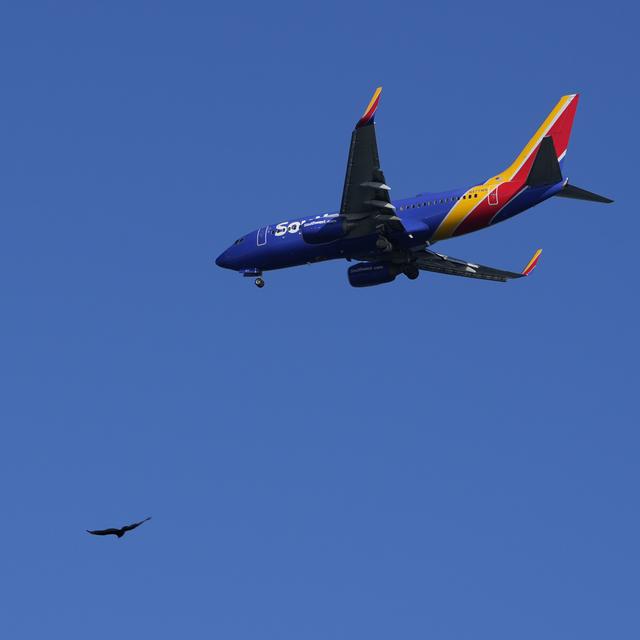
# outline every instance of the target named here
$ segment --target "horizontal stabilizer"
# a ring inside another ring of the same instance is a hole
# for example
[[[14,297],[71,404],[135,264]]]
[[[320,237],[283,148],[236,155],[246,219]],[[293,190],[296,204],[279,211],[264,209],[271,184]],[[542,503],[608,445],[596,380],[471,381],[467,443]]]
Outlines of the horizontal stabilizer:
[[[527,186],[536,187],[556,184],[562,181],[562,175],[552,136],[547,136],[543,138],[536,155],[530,172],[526,182]]]
[[[562,190],[556,194],[556,196],[574,199],[604,203],[610,203],[615,202],[611,199],[566,183]]]

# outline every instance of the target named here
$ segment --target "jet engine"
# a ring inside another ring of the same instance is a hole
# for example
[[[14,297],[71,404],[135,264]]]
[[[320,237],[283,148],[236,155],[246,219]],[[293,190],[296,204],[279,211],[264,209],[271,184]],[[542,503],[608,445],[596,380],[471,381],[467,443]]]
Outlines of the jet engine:
[[[349,283],[354,287],[364,287],[377,285],[392,282],[404,269],[400,266],[388,263],[376,262],[362,262],[348,268],[348,275]]]
[[[320,244],[332,242],[345,236],[351,227],[341,215],[337,217],[323,217],[306,221],[301,227],[301,234],[304,241],[310,244]]]

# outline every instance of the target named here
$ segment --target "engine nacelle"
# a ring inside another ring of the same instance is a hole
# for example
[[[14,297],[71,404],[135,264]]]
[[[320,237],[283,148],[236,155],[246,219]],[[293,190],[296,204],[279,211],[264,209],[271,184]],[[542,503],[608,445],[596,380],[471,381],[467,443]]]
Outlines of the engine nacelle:
[[[399,266],[387,263],[376,262],[366,263],[357,264],[348,268],[348,275],[349,283],[354,287],[364,287],[377,285],[392,282],[403,269]]]
[[[345,236],[349,230],[349,226],[342,216],[337,217],[323,217],[306,221],[301,227],[301,234],[304,241],[310,244],[322,244],[335,241]]]

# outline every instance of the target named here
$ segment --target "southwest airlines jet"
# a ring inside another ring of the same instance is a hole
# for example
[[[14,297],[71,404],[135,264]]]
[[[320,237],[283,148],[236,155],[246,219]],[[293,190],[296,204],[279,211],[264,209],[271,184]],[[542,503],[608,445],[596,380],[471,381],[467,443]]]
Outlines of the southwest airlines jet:
[[[347,270],[349,282],[353,287],[363,287],[392,282],[400,273],[414,280],[421,270],[494,281],[504,281],[529,275],[536,265],[541,252],[537,251],[522,272],[511,272],[468,262],[435,252],[431,248],[436,242],[482,229],[510,218],[554,196],[605,203],[613,201],[570,184],[562,171],[579,97],[575,94],[563,96],[510,167],[481,183],[448,191],[423,193],[411,198],[392,200],[379,160],[374,120],[382,90],[378,88],[352,134],[341,204],[339,212],[323,213],[264,226],[241,237],[217,258],[216,264],[254,278],[258,287],[264,287],[263,272],[333,259],[344,259],[358,262]]]

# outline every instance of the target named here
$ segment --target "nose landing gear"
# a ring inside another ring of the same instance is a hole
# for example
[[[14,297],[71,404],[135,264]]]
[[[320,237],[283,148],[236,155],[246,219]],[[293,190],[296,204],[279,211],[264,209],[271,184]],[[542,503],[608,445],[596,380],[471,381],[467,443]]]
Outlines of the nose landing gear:
[[[259,288],[264,288],[265,282],[262,276],[262,271],[257,268],[248,268],[240,271],[241,274],[246,278],[251,277],[255,277],[254,284]]]

